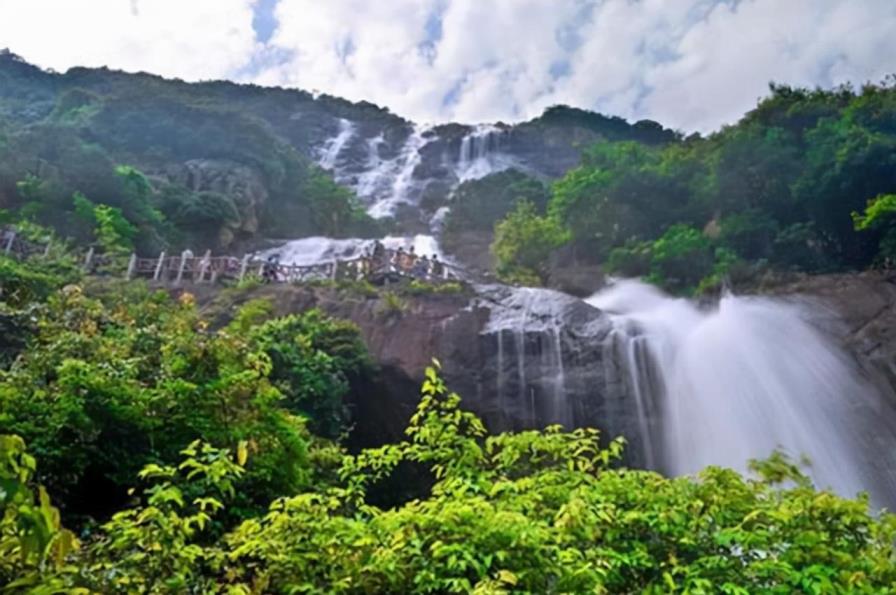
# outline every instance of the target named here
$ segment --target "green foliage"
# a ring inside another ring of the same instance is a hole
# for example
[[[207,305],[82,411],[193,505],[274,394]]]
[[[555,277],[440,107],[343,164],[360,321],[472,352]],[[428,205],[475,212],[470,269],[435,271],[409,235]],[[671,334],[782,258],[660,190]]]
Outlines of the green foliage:
[[[380,300],[377,305],[376,311],[379,316],[385,319],[400,317],[409,307],[409,302],[398,293],[393,291],[386,291],[379,295]]]
[[[312,170],[304,190],[305,197],[309,204],[316,227],[321,233],[331,237],[343,237],[355,235],[367,236],[375,229],[375,224],[362,208],[355,195],[348,188],[338,185],[329,174],[323,170],[317,168]]]
[[[896,232],[891,232],[886,198],[896,192],[896,90],[893,78],[878,85],[868,85],[857,91],[847,86],[829,90],[805,90],[772,84],[771,94],[739,122],[704,139],[697,137],[662,143],[634,142],[630,137],[605,135],[605,139],[584,152],[581,164],[553,184],[547,212],[569,231],[569,243],[576,258],[607,265],[611,270],[648,275],[651,280],[677,291],[702,283],[707,287],[719,281],[713,256],[717,249],[733,252],[738,258],[737,269],[758,271],[768,266],[814,272],[863,267],[896,256]],[[659,268],[681,269],[682,261],[694,256],[693,268],[706,277],[683,281],[682,271],[663,271],[645,264],[653,243],[662,240],[669,229],[681,225],[714,231],[708,236],[711,246],[687,251]],[[881,196],[879,207],[866,204]]]
[[[863,213],[852,212],[854,226],[857,231],[878,230],[882,233],[878,249],[878,259],[891,266],[896,256],[896,194],[886,194],[869,201]]]
[[[543,284],[546,279],[549,259],[554,250],[566,241],[567,234],[553,217],[539,215],[535,207],[531,202],[523,201],[502,221],[495,226],[495,238],[492,249],[498,261],[498,274],[504,280],[526,284]]]
[[[71,227],[72,195],[79,191],[97,203],[120,209],[124,217],[138,229],[134,241],[143,253],[169,248],[228,245],[239,233],[277,235],[337,233],[343,235],[379,233],[378,226],[359,209],[351,192],[333,183],[321,184],[322,175],[303,154],[311,143],[306,123],[293,125],[289,118],[310,97],[299,92],[259,93],[258,89],[217,84],[192,85],[144,75],[123,75],[105,70],[74,69],[66,74],[49,73],[4,57],[0,65],[0,128],[0,197],[23,216],[53,227],[79,240],[86,240],[93,227]],[[19,192],[15,185],[29,175],[40,181],[39,192]],[[224,176],[195,176],[191,166],[197,164],[223,172]],[[371,117],[382,118],[384,114],[370,113]],[[268,119],[279,124],[275,131]]]
[[[693,287],[712,271],[713,257],[709,240],[699,231],[686,225],[674,225],[652,244],[651,251],[651,263],[649,280],[679,292],[683,292]]]
[[[506,170],[460,184],[455,191],[451,201],[451,209],[445,221],[444,233],[449,239],[465,231],[473,230],[482,231],[492,231],[496,222],[508,214],[519,202],[526,201],[531,202],[539,212],[545,209],[549,197],[548,190],[542,182],[515,170]]]
[[[233,500],[247,457],[247,445],[242,441],[237,447],[237,461],[232,460],[229,452],[195,440],[180,452],[185,457],[177,466],[149,464],[140,471],[139,478],[154,482],[143,493],[144,504],[118,513],[102,526],[99,539],[92,542],[76,559],[78,570],[70,572],[66,579],[78,587],[105,593],[118,592],[164,593],[210,591],[215,583],[208,578],[210,567],[217,563],[218,552],[203,543],[216,514],[224,507],[224,502]]]
[[[51,592],[82,590],[91,592],[320,593],[633,593],[885,593],[896,583],[896,517],[888,513],[870,514],[866,496],[848,500],[814,489],[795,465],[779,453],[752,465],[759,478],[747,479],[730,470],[709,468],[693,477],[665,478],[656,473],[616,467],[624,442],[619,438],[602,447],[598,431],[586,429],[564,432],[559,426],[491,436],[476,416],[459,408],[460,396],[450,393],[434,367],[427,370],[420,402],[402,441],[349,456],[333,448],[320,448],[315,461],[325,469],[339,468],[333,480],[275,501],[264,516],[248,519],[221,537],[213,529],[215,519],[245,486],[243,471],[251,447],[238,442],[235,463],[227,452],[196,441],[186,446],[180,465],[148,464],[139,475],[152,482],[139,505],[115,514],[80,549],[66,548],[66,564],[22,565],[5,556],[0,563],[11,579]],[[427,494],[385,510],[367,502],[370,490],[408,464],[425,466],[435,479]],[[33,470],[33,460],[21,458],[21,440],[7,439],[0,446],[25,462],[0,466],[1,478],[16,478],[22,467]],[[64,531],[55,524],[49,533],[59,544]]]
[[[229,560],[225,573],[240,585],[267,592],[303,592],[500,593],[513,591],[547,593],[594,592],[691,593],[885,592],[896,578],[893,547],[896,519],[885,512],[879,519],[869,514],[867,500],[843,500],[831,494],[815,492],[781,455],[758,465],[766,479],[747,480],[728,470],[709,468],[695,478],[666,479],[655,473],[611,468],[623,445],[618,439],[602,449],[595,430],[578,430],[565,434],[558,427],[489,437],[478,418],[458,408],[458,395],[449,394],[434,369],[428,371],[420,405],[407,431],[408,440],[345,458],[341,473],[345,487],[278,500],[265,518],[246,522],[225,539]],[[437,479],[429,495],[386,511],[363,503],[367,489],[409,460],[429,467]],[[782,479],[797,479],[796,488],[780,489],[773,486]]]
[[[869,201],[863,213],[852,212],[852,216],[856,230],[865,230],[883,227],[888,227],[893,224],[896,213],[896,194],[889,194],[887,195],[881,195]]]
[[[41,573],[62,565],[67,555],[78,548],[78,541],[72,533],[61,526],[59,511],[51,504],[49,496],[43,486],[34,486],[33,481],[36,465],[34,457],[27,453],[24,441],[18,436],[0,434],[0,584],[8,591],[24,591],[41,583]]]
[[[469,290],[463,283],[455,281],[437,282],[412,279],[408,283],[400,285],[398,289],[401,293],[414,296],[423,295],[443,295],[464,294]]]
[[[314,309],[299,314],[273,319],[253,327],[250,332],[250,339],[270,358],[272,366],[270,380],[284,396],[283,404],[290,410],[308,417],[310,430],[322,437],[337,438],[346,428],[348,416],[343,400],[352,385],[373,368],[358,328],[351,323],[331,319],[318,310]],[[253,312],[260,313],[258,304],[251,302],[241,309],[234,322],[239,329]]]
[[[96,233],[98,241],[106,254],[127,254],[133,251],[134,247],[133,241],[136,234],[136,228],[128,222],[120,209],[106,205],[96,205],[94,212],[97,223]]]
[[[626,277],[636,277],[647,276],[650,272],[652,255],[651,253],[652,243],[639,241],[631,237],[624,245],[611,250],[605,265],[608,272]]]
[[[248,440],[255,455],[245,478],[251,488],[237,507],[247,509],[299,488],[307,479],[306,455],[307,439],[301,422],[279,407],[282,396],[267,377],[271,370],[270,358],[243,336],[209,332],[188,294],[175,303],[163,293],[136,295],[111,290],[103,301],[85,296],[79,288],[73,286],[52,297],[39,315],[37,334],[9,370],[0,373],[0,431],[21,435],[41,462],[41,478],[55,498],[65,501],[64,511],[73,517],[100,514],[123,501],[125,489],[139,469],[148,462],[171,463],[185,446],[198,437],[220,447],[231,447],[241,440]]]
[[[21,308],[35,302],[42,302],[58,289],[79,279],[80,271],[75,263],[67,257],[60,258],[38,263],[24,263],[12,258],[0,255],[0,302],[15,308]]]

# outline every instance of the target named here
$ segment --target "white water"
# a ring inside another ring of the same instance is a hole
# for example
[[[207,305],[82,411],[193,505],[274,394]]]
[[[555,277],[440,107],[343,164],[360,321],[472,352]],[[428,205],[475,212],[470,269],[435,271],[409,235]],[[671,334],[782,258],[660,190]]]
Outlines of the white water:
[[[333,170],[337,164],[338,158],[343,149],[355,134],[356,129],[354,124],[350,121],[346,119],[339,119],[339,132],[336,136],[328,140],[326,144],[322,148],[318,163],[323,169]]]
[[[365,171],[359,178],[355,189],[362,202],[368,205],[368,214],[378,219],[392,215],[399,204],[415,204],[417,199],[416,194],[417,185],[414,179],[414,171],[421,162],[420,150],[427,144],[426,132],[428,128],[417,125],[395,158],[388,160],[382,160],[379,155],[379,146],[384,142],[381,135],[368,141],[368,162],[365,167]]]
[[[816,485],[849,496],[866,489],[884,501],[893,501],[892,451],[870,452],[864,447],[870,432],[885,444],[894,444],[892,416],[879,402],[879,397],[837,345],[808,321],[811,313],[806,306],[765,298],[725,296],[714,310],[702,311],[686,300],[670,298],[654,288],[635,281],[621,281],[590,298],[587,302],[612,314],[618,335],[632,344],[631,357],[622,360],[629,367],[636,406],[641,416],[650,405],[659,411],[663,432],[653,446],[664,470],[674,474],[691,474],[708,465],[719,465],[745,471],[749,459],[767,457],[776,447],[798,461],[804,454],[812,462],[807,471]],[[643,340],[659,378],[652,388],[644,380],[644,358],[638,358],[636,345]]]
[[[497,368],[495,380],[498,398],[503,410],[510,398],[522,404],[531,425],[559,423],[571,427],[572,413],[565,389],[566,379],[563,356],[560,314],[576,298],[551,290],[521,287],[505,289],[510,293],[500,302],[500,307],[491,309],[489,321],[483,332],[496,334],[497,346]],[[526,342],[529,338],[533,341],[542,341],[540,345],[533,345],[541,354],[534,360]],[[509,348],[515,356],[511,362],[505,353]],[[514,395],[510,388],[515,382],[516,388]]]
[[[455,172],[460,182],[479,179],[493,173],[507,169],[513,165],[512,159],[501,152],[500,148],[502,131],[497,126],[485,124],[477,126],[462,139]]]
[[[353,165],[346,162],[342,154],[358,133],[358,125],[346,119],[340,119],[338,133],[327,141],[319,151],[318,163],[322,167],[333,171],[337,180],[353,189],[372,217],[381,218],[394,215],[397,207],[402,204],[415,205],[427,180],[415,178],[415,171],[422,162],[421,150],[432,140],[436,140],[428,126],[416,125],[396,155],[389,159],[382,159],[381,150],[387,144],[383,134],[366,139],[367,156],[361,171],[353,170]],[[470,180],[478,179],[514,166],[516,161],[500,149],[504,132],[495,125],[477,125],[462,139],[459,153],[455,159],[448,158],[444,165],[452,170],[456,179],[455,184]]]

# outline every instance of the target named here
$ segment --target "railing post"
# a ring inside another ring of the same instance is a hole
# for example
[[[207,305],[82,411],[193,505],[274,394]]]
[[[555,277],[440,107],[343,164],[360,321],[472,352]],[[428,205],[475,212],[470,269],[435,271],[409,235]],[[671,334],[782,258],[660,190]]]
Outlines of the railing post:
[[[90,246],[88,250],[83,265],[84,270],[89,272],[91,263],[93,259],[94,253],[94,247]]]
[[[239,282],[243,282],[248,267],[250,255],[246,254],[243,258],[240,271],[239,278]]]
[[[217,267],[212,266],[211,268],[212,268],[210,279],[210,284],[214,285],[216,283],[219,272]]]
[[[5,254],[8,255],[11,253],[14,241],[17,233],[13,230],[7,230],[7,241],[5,247]]]
[[[181,258],[177,276],[176,279],[176,284],[180,284],[182,280],[183,275],[185,268],[188,250],[184,250],[181,255]]]
[[[158,281],[160,277],[165,258],[166,254],[165,251],[161,251],[154,273],[153,278],[154,281]]]
[[[337,277],[338,262],[337,260],[333,260],[332,262],[331,279],[335,281]]]
[[[132,279],[134,272],[136,267],[137,257],[136,253],[132,253],[130,257],[126,274],[125,279],[129,281]]]
[[[211,249],[207,250],[202,259],[199,272],[199,276],[198,283],[203,283],[206,272],[210,264],[211,254]]]

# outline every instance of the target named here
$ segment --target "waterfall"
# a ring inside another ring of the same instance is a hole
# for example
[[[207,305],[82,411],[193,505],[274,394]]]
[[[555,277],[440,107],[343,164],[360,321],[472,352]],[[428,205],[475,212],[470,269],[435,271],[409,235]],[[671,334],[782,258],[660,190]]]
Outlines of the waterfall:
[[[571,428],[574,420],[567,391],[563,349],[568,349],[565,338],[572,329],[565,317],[571,305],[581,302],[570,296],[551,290],[532,288],[514,288],[494,286],[480,286],[479,290],[488,296],[490,316],[484,332],[495,344],[495,374],[496,400],[502,412],[512,415],[515,421],[527,427],[535,427],[547,424],[561,424]]]
[[[714,310],[702,311],[689,301],[668,297],[652,287],[633,281],[621,281],[587,300],[612,316],[616,335],[629,345],[629,356],[620,359],[627,369],[643,431],[648,432],[651,407],[658,412],[662,436],[652,437],[653,455],[662,469],[673,474],[693,473],[709,465],[719,465],[745,471],[748,459],[768,457],[776,447],[798,462],[805,455],[811,464],[806,471],[818,487],[833,489],[846,497],[867,489],[876,500],[892,501],[894,491],[893,452],[869,449],[871,437],[894,444],[894,415],[835,342],[810,323],[811,312],[808,306],[769,298],[725,296]],[[659,377],[654,383],[645,380],[644,374],[653,364]],[[651,363],[638,355],[639,345],[645,346]]]
[[[461,141],[460,149],[455,168],[455,174],[460,182],[482,178],[488,175],[508,168],[513,165],[511,158],[500,151],[502,133],[501,129],[492,124],[475,126]]]
[[[356,187],[359,197],[368,207],[368,212],[372,217],[380,218],[392,215],[399,204],[415,204],[417,199],[415,191],[418,187],[414,179],[414,173],[422,159],[420,151],[428,142],[426,136],[428,128],[417,125],[405,142],[398,155],[393,159],[384,161],[379,158],[378,147],[383,141],[381,136],[370,140],[368,145],[369,159],[365,172],[360,178]]]
[[[339,131],[337,135],[326,142],[321,151],[318,163],[323,169],[333,170],[337,164],[337,160],[343,149],[355,134],[355,125],[350,121],[346,119],[339,119]]]

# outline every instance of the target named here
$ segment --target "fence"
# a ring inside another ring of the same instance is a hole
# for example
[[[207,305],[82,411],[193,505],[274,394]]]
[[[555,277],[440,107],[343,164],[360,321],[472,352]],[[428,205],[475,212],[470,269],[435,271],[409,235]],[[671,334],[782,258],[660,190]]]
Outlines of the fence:
[[[248,253],[241,258],[230,256],[212,256],[210,251],[198,257],[186,249],[179,255],[172,256],[163,251],[158,257],[146,258],[133,254],[127,259],[125,279],[145,278],[156,282],[180,284],[185,282],[213,284],[225,280],[240,282],[249,277],[257,277],[268,282],[297,283],[325,280],[368,280],[378,282],[411,278],[437,283],[453,280],[469,280],[473,277],[469,272],[444,262],[430,261],[428,266],[419,266],[425,261],[403,262],[400,253],[388,250],[378,257],[364,256],[308,265],[285,264],[257,258]],[[48,257],[52,239],[41,242],[26,240],[14,227],[0,228],[0,247],[6,255],[22,259],[35,256]],[[115,257],[95,252],[94,247],[89,247],[81,264],[85,272],[93,273],[114,263]]]

